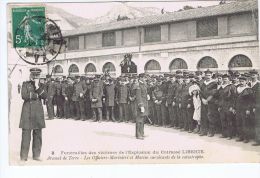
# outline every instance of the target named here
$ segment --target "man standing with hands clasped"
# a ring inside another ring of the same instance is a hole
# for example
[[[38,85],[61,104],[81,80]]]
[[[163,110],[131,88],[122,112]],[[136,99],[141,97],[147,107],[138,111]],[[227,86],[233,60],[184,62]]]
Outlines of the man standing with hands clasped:
[[[22,109],[20,122],[19,126],[22,130],[22,139],[21,144],[20,157],[21,161],[27,161],[30,146],[31,136],[31,132],[33,136],[32,147],[33,159],[39,161],[40,161],[40,156],[42,144],[42,128],[45,128],[45,124],[43,108],[42,104],[41,99],[46,99],[46,91],[42,85],[39,86],[39,81],[38,77],[42,69],[35,68],[31,68],[30,71],[30,80],[23,82],[22,86],[22,90],[21,94],[24,101]]]

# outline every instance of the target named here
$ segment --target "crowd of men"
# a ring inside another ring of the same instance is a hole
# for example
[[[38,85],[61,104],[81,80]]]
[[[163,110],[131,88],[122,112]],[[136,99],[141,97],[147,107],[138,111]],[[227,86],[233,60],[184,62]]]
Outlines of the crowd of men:
[[[147,74],[131,75],[126,75],[115,78],[110,77],[109,73],[102,75],[97,75],[93,78],[82,76],[66,77],[66,76],[54,78],[48,74],[41,82],[41,85],[46,88],[47,96],[44,101],[46,105],[49,119],[59,118],[68,119],[101,121],[124,122],[136,122],[137,114],[139,109],[136,92],[141,83],[145,86],[147,105],[144,109],[147,113],[145,123],[159,127],[170,127],[191,133],[196,133],[202,136],[206,136],[213,137],[216,133],[220,133],[223,138],[231,139],[236,138],[236,141],[241,141],[248,143],[251,139],[256,141],[253,145],[260,145],[259,130],[259,120],[256,116],[256,110],[259,104],[257,99],[259,90],[258,72],[254,70],[241,74],[239,72],[215,73],[209,70],[203,72],[199,71],[193,72],[177,70],[176,73],[166,73],[162,75],[151,75]],[[58,106],[54,113],[54,106]],[[140,76],[143,78],[141,81]]]

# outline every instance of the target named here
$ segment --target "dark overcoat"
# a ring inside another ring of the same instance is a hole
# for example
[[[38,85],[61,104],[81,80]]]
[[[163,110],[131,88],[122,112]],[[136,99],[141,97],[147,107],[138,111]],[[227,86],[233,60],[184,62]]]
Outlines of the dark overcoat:
[[[148,107],[147,92],[147,87],[145,83],[139,82],[139,86],[136,87],[136,99],[138,108],[138,112],[137,112],[139,116],[147,116],[149,112],[148,111]],[[140,107],[144,107],[145,110],[144,113],[141,113]]]
[[[42,104],[41,99],[45,99],[46,98],[41,98],[41,96],[45,96],[46,92],[43,87],[36,90],[34,82],[29,81],[27,82],[23,82],[22,86],[22,90],[21,94],[24,101],[22,108],[21,116],[20,121],[19,128],[26,129],[40,129],[45,128],[45,124],[43,107]]]
[[[102,107],[102,103],[103,89],[103,83],[102,85],[101,81],[97,80],[96,81],[94,80],[92,84],[92,86],[90,92],[91,107],[94,108],[100,108]],[[92,99],[97,99],[97,101],[96,102],[92,102]]]
[[[113,107],[115,102],[115,84],[111,83],[105,83],[104,86],[105,104],[106,106],[110,106]]]
[[[257,142],[260,142],[260,87],[256,87],[258,88],[255,88],[254,92],[255,104],[255,133],[256,131],[255,135],[256,133],[255,137],[257,138],[255,138]]]

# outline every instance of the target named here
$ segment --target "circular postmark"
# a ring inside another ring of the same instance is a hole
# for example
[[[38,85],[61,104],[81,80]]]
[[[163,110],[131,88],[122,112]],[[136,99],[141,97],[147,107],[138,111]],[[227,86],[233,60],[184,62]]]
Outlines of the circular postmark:
[[[18,55],[27,63],[34,65],[43,65],[48,63],[55,59],[58,55],[64,43],[63,37],[60,29],[58,25],[52,20],[43,16],[32,16],[22,20],[15,31],[15,37],[14,46]]]

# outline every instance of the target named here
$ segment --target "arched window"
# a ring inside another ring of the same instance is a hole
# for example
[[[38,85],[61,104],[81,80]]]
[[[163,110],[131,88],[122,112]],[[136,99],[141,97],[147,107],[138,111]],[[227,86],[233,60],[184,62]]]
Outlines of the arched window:
[[[218,65],[215,59],[209,56],[205,56],[207,57],[203,57],[202,60],[201,58],[197,66],[197,68],[205,69],[206,68],[218,68]]]
[[[115,64],[110,63],[112,62],[108,62],[104,64],[102,71],[105,72],[115,72],[116,70],[116,69],[114,65]]]
[[[84,71],[86,72],[84,73],[91,73],[89,72],[93,73],[96,72],[96,68],[94,64],[90,63],[88,64],[87,64]]]
[[[77,65],[73,64],[69,67],[69,73],[79,73],[79,69]]]
[[[59,73],[63,73],[63,69],[60,65],[56,65],[54,69],[54,73],[56,74]]]
[[[151,72],[160,71],[161,69],[161,67],[158,61],[154,60],[151,60],[146,63],[144,68],[145,72]]]
[[[169,67],[170,71],[180,69],[188,69],[187,63],[182,59],[181,58],[177,58],[175,59],[171,62]]]
[[[252,63],[251,61],[247,56],[243,55],[237,55],[233,57],[230,61],[228,65],[229,68],[244,67],[252,67]]]

